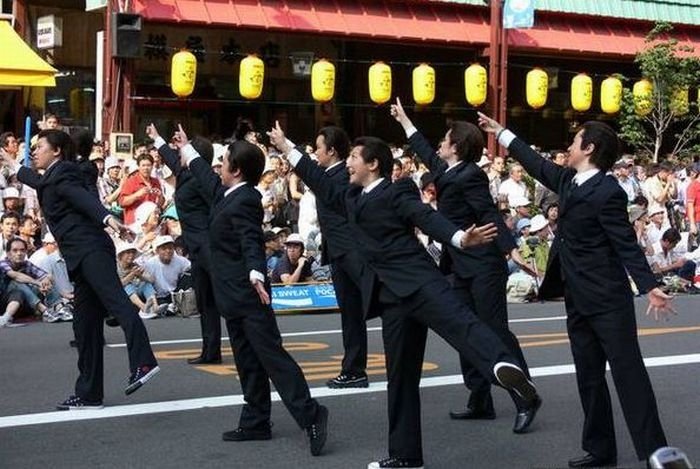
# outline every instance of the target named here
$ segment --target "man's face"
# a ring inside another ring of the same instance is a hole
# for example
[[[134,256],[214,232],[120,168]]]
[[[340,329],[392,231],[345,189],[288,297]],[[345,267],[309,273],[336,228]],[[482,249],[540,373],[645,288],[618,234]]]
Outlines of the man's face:
[[[455,148],[450,139],[451,130],[448,130],[443,138],[440,142],[438,149],[438,156],[444,160],[449,159],[453,157],[455,153]]]
[[[113,167],[106,171],[110,179],[115,180],[119,179],[119,176],[121,168],[117,166]]]
[[[315,154],[319,165],[325,168],[331,165],[336,154],[334,149],[329,149],[325,143],[325,139],[323,135],[318,135],[316,139],[316,149]]]
[[[572,143],[568,149],[569,159],[569,166],[575,168],[579,167],[583,163],[587,161],[594,149],[594,144],[589,144],[586,148],[582,148],[582,138],[585,130],[580,130],[576,135]]]
[[[521,217],[529,217],[530,213],[530,211],[529,206],[520,206],[515,209],[517,214]]]
[[[24,243],[20,242],[12,242],[8,255],[8,257],[13,264],[20,264],[24,262],[27,254],[27,250]]]
[[[516,182],[521,182],[523,178],[523,168],[519,165],[514,165],[510,172],[510,177]]]
[[[667,241],[662,238],[660,241],[660,244],[664,251],[668,252],[673,250],[679,242],[673,242]]]
[[[147,147],[144,145],[138,145],[134,150],[134,157],[135,159],[139,157],[141,155],[147,154]]]
[[[292,263],[297,263],[297,262],[303,254],[304,248],[301,244],[295,243],[290,243],[286,245],[286,251],[289,258]]]
[[[53,163],[60,154],[60,150],[53,148],[49,143],[45,137],[43,137],[38,139],[37,143],[32,155],[37,169],[47,169],[51,163]]]
[[[156,251],[160,261],[165,264],[169,264],[172,260],[174,255],[174,243],[167,243],[157,248]]]
[[[27,236],[34,236],[36,233],[37,229],[37,225],[35,221],[29,218],[27,218],[22,225],[20,229],[20,234]]]
[[[11,238],[17,234],[19,226],[19,223],[17,219],[10,217],[2,221],[2,235],[7,239]]]
[[[150,179],[151,173],[153,166],[153,164],[149,160],[144,158],[138,162],[138,170],[141,176],[145,179]]]
[[[370,178],[372,173],[371,169],[375,168],[378,162],[374,161],[370,163],[366,163],[362,157],[363,146],[355,146],[352,150],[347,160],[346,166],[347,166],[350,177],[350,183],[362,186],[366,185],[370,182]]]
[[[223,185],[229,187],[233,185],[234,175],[231,169],[229,162],[229,152],[227,149],[223,158],[222,165],[220,170],[220,174]]]
[[[19,199],[15,197],[8,197],[3,199],[3,204],[5,208],[5,211],[18,211],[19,205]]]
[[[505,166],[505,162],[504,158],[498,156],[493,159],[492,168],[495,172],[502,173],[504,170]]]

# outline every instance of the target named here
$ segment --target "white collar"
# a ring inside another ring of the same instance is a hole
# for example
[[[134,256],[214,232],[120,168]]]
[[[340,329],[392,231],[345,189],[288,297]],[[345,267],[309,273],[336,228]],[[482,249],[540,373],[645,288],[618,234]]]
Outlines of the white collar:
[[[243,186],[248,183],[245,181],[238,183],[233,186],[230,187],[225,191],[224,196],[225,197],[227,196],[237,189]]]
[[[382,182],[386,178],[379,178],[371,183],[363,189],[362,193],[364,194],[368,194]]]
[[[330,166],[329,165],[326,169],[325,167],[325,172],[327,172],[331,170],[333,168],[345,162],[342,160],[340,160]]]
[[[448,165],[447,170],[446,168],[445,173],[449,172],[449,171],[458,166],[462,163],[463,163],[463,160],[458,160],[458,161],[451,165]]]
[[[573,178],[573,183],[580,186],[600,172],[599,168],[593,168],[582,172],[578,172]]]

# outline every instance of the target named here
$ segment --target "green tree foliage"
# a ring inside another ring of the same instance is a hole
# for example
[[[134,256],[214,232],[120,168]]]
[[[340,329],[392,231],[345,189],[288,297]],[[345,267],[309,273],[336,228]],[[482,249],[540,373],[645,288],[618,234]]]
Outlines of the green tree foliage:
[[[637,54],[635,61],[639,66],[643,77],[653,83],[653,91],[650,102],[651,112],[644,116],[638,115],[634,109],[644,101],[634,97],[630,89],[624,89],[622,107],[619,117],[620,129],[620,137],[636,149],[640,153],[645,154],[657,162],[663,144],[672,149],[667,156],[681,156],[700,149],[700,114],[697,101],[700,82],[700,60],[692,47],[679,44],[671,35],[673,28],[669,23],[658,23],[647,36],[645,49]],[[683,109],[676,98],[678,90],[689,89],[689,107]]]

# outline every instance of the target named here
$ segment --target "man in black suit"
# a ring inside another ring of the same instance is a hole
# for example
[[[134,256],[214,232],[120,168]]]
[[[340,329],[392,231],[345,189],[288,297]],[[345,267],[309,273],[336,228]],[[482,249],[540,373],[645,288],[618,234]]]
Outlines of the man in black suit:
[[[381,315],[388,383],[389,439],[389,457],[369,464],[368,469],[391,468],[423,468],[419,387],[428,326],[475,364],[483,375],[518,393],[531,406],[539,399],[535,388],[495,334],[460,302],[415,235],[415,227],[441,242],[463,247],[488,241],[496,234],[493,225],[461,231],[436,211],[421,202],[417,186],[409,179],[400,179],[394,183],[390,182],[393,158],[389,146],[378,138],[364,137],[356,140],[347,162],[351,185],[347,188],[338,187],[308,156],[289,147],[278,124],[270,131],[271,141],[287,154],[295,171],[318,197],[347,219],[362,260],[361,287],[364,314],[368,317]]]
[[[211,202],[212,209],[210,219],[211,278],[218,311],[225,318],[235,362],[246,403],[242,410],[238,428],[223,434],[224,441],[266,440],[271,438],[270,409],[270,379],[274,384],[284,403],[300,427],[306,430],[312,455],[316,456],[320,454],[327,437],[328,410],[311,397],[302,370],[283,347],[281,337],[270,302],[271,288],[267,278],[262,229],[263,212],[260,194],[255,187],[264,169],[265,159],[260,148],[246,141],[237,141],[230,145],[223,159],[221,178],[212,170],[210,164],[198,155],[180,126],[175,138],[182,154],[183,166],[187,166]]]
[[[36,168],[45,170],[43,177],[13,161],[9,163],[14,167],[21,182],[37,190],[39,201],[47,223],[59,246],[71,278],[75,284],[75,311],[73,325],[78,348],[78,366],[80,374],[76,383],[75,393],[58,406],[59,410],[102,408],[103,396],[103,347],[104,339],[102,322],[105,312],[115,317],[125,333],[131,374],[125,392],[130,395],[160,371],[150,346],[148,335],[135,307],[126,295],[117,274],[114,244],[104,229],[109,226],[123,237],[130,237],[130,231],[108,213],[96,197],[89,192],[85,180],[73,159],[73,147],[70,137],[62,131],[51,129],[39,133],[33,158]]]
[[[146,127],[146,134],[154,141],[154,145],[162,159],[176,177],[176,188],[174,197],[183,231],[183,237],[192,261],[191,271],[193,278],[197,309],[200,315],[200,324],[202,335],[202,347],[200,355],[187,360],[189,364],[197,365],[204,364],[218,364],[222,362],[221,353],[221,316],[217,309],[212,288],[209,231],[210,198],[206,195],[198,182],[192,175],[188,168],[181,165],[178,151],[168,146],[152,123]],[[200,156],[210,164],[213,158],[213,146],[209,141],[200,137],[194,137],[191,143]]]
[[[663,314],[672,311],[670,305],[671,297],[662,292],[638,244],[627,214],[627,197],[612,175],[607,175],[618,155],[619,145],[616,133],[604,123],[592,121],[584,124],[569,148],[569,167],[561,167],[543,158],[525,143],[495,121],[480,113],[479,124],[483,130],[497,135],[497,139],[526,170],[532,176],[560,196],[558,227],[550,252],[546,274],[539,291],[541,298],[564,297],[567,314],[567,325],[584,415],[582,446],[586,454],[569,461],[569,467],[596,467],[616,464],[617,454],[610,397],[605,377],[606,361],[609,363],[624,415],[640,460],[646,459],[657,449],[666,445],[654,395],[638,344],[633,295],[627,273],[632,277],[640,291],[647,292],[650,303],[647,313]]]
[[[411,148],[431,172],[437,192],[437,209],[456,225],[465,228],[475,224],[493,223],[499,228],[496,242],[464,250],[448,245],[443,249],[440,264],[443,273],[452,275],[453,287],[457,294],[499,337],[518,361],[518,365],[529,375],[527,364],[517,339],[508,327],[506,288],[508,277],[508,269],[505,256],[510,255],[515,262],[525,269],[529,269],[519,253],[511,232],[506,226],[490,194],[488,176],[475,164],[482,155],[484,145],[482,133],[474,124],[462,121],[452,122],[436,152],[407,116],[398,98],[391,108],[391,114],[404,128]],[[471,392],[466,410],[458,412],[449,412],[452,419],[494,419],[495,415],[489,378],[482,376],[465,357],[459,356],[465,384]],[[539,405],[526,411],[515,393],[510,393],[517,410],[513,431],[517,433],[525,433],[532,422]]]
[[[367,358],[367,334],[359,287],[360,279],[360,263],[357,258],[357,244],[351,233],[346,219],[329,207],[322,199],[318,199],[316,204],[320,226],[322,233],[322,265],[330,264],[335,292],[340,310],[344,352],[340,374],[326,383],[329,388],[368,387],[368,381],[366,372]],[[325,175],[340,188],[345,189],[349,186],[349,177],[344,163],[350,152],[350,141],[345,131],[339,127],[330,126],[320,129],[316,138],[316,149],[315,154],[319,166],[324,169]]]

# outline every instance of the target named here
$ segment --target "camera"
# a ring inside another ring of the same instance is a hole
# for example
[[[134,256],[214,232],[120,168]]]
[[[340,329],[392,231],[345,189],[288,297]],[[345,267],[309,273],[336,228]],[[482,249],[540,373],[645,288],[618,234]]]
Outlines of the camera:
[[[656,451],[650,456],[649,461],[650,467],[653,469],[690,469],[693,467],[684,452],[677,448],[671,447],[662,447]]]

